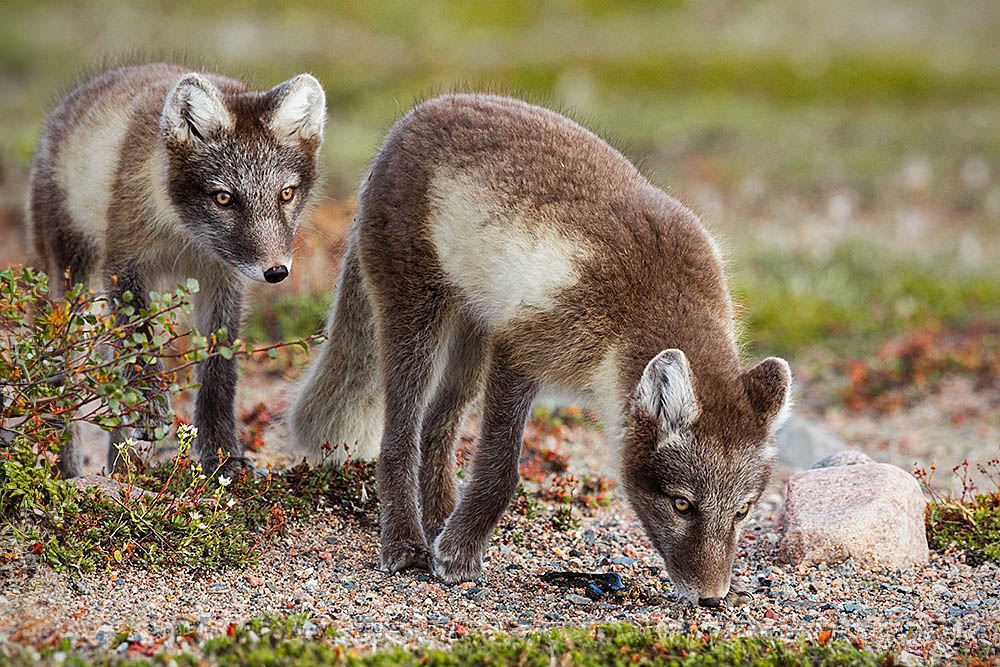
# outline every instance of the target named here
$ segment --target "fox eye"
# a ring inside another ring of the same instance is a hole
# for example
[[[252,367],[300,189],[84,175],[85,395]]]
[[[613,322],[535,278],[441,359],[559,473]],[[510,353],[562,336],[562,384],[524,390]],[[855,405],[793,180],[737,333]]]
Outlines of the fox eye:
[[[214,194],[214,200],[217,205],[221,207],[227,207],[231,204],[233,199],[232,195],[228,192],[224,191],[219,191]]]
[[[751,507],[749,503],[744,503],[738,510],[736,516],[736,520],[741,520],[746,517],[749,512]]]
[[[288,202],[292,200],[294,196],[295,192],[295,186],[287,186],[280,191],[280,198],[282,202]]]
[[[672,500],[673,507],[679,514],[684,515],[690,511],[691,507],[691,503],[687,498],[683,497],[674,497]]]

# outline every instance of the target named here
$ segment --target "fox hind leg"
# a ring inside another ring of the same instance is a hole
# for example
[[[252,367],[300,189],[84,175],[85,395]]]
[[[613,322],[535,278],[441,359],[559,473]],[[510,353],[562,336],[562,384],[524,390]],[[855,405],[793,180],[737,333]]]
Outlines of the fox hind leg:
[[[430,568],[430,554],[419,516],[419,479],[420,457],[419,432],[428,400],[435,362],[448,321],[448,304],[444,294],[432,285],[421,283],[400,300],[398,292],[389,304],[380,304],[380,337],[385,388],[385,423],[377,469],[380,498],[381,563],[383,571],[394,572],[412,567]]]
[[[488,351],[487,336],[479,325],[467,317],[461,316],[452,330],[446,366],[423,421],[420,439],[421,459],[419,476],[422,524],[426,538],[431,542],[437,537],[455,506],[456,492],[456,475],[455,444],[466,407],[478,394]]]

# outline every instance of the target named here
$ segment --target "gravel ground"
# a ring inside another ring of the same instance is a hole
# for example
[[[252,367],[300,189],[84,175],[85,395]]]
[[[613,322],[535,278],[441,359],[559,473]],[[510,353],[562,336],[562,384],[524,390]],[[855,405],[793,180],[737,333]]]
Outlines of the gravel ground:
[[[448,588],[421,571],[389,576],[378,571],[375,517],[347,518],[334,513],[321,514],[276,542],[260,563],[250,570],[221,573],[198,571],[95,573],[75,582],[21,556],[1,566],[0,641],[46,646],[65,636],[84,653],[121,652],[162,644],[163,650],[182,650],[189,641],[176,633],[180,624],[196,629],[202,639],[226,633],[228,626],[265,613],[308,613],[307,635],[332,626],[343,643],[367,651],[396,645],[445,644],[469,633],[528,632],[562,626],[624,621],[695,634],[815,638],[828,629],[834,638],[849,638],[870,648],[899,650],[926,658],[946,658],[969,644],[1000,641],[1000,567],[987,563],[972,568],[960,555],[933,555],[925,567],[906,571],[860,570],[851,561],[831,567],[789,568],[777,565],[774,520],[790,469],[779,469],[743,541],[735,572],[754,597],[748,606],[717,610],[694,609],[680,603],[619,489],[613,489],[607,507],[574,509],[581,526],[564,532],[552,528],[550,513],[530,519],[510,511],[493,537],[483,581]],[[593,601],[583,596],[584,591],[543,583],[539,576],[549,571],[618,572],[629,586],[623,593]],[[574,427],[556,446],[570,457],[572,474],[612,473],[600,435]],[[964,456],[959,430],[946,440],[956,448],[938,453],[951,459]],[[883,460],[896,458],[862,440],[849,440]],[[130,640],[112,647],[113,637],[126,628]],[[988,413],[985,428],[995,429],[996,414]],[[257,397],[244,393],[241,402],[249,405]],[[845,428],[831,420],[830,426],[842,434]]]

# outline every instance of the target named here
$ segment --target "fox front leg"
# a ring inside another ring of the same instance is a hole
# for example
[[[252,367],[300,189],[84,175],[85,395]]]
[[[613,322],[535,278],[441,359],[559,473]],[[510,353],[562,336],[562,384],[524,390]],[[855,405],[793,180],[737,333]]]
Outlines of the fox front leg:
[[[532,402],[538,390],[537,383],[510,368],[503,346],[495,346],[491,359],[484,402],[482,435],[474,456],[471,478],[463,492],[460,502],[446,522],[443,530],[433,544],[433,573],[448,584],[474,580],[481,575],[483,559],[490,535],[515,494],[519,480],[518,462],[526,423]]]
[[[214,355],[199,363],[197,373],[200,386],[197,396],[195,422],[199,433],[193,447],[206,475],[221,474],[232,478],[251,465],[242,453],[242,446],[237,436],[235,417],[235,397],[237,381],[237,367],[235,358],[226,359],[220,355]],[[220,329],[225,329],[230,342],[238,336],[242,299],[239,282],[233,280],[205,281],[196,301],[197,319],[201,333],[209,337]]]

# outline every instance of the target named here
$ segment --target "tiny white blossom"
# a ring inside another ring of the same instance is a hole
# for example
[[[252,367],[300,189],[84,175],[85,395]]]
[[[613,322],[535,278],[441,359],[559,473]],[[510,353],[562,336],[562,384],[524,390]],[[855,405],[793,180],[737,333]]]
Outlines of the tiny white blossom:
[[[204,529],[207,528],[206,524],[202,522],[199,522],[198,524],[198,528],[200,529]]]
[[[193,511],[189,513],[190,517],[193,521],[196,521],[200,519],[202,515],[199,512]]]
[[[228,477],[224,475],[220,475],[218,479],[219,483],[222,487],[226,487],[232,482],[232,478]]]
[[[231,497],[230,497],[227,502],[227,507],[233,507],[236,503],[235,499]]]

